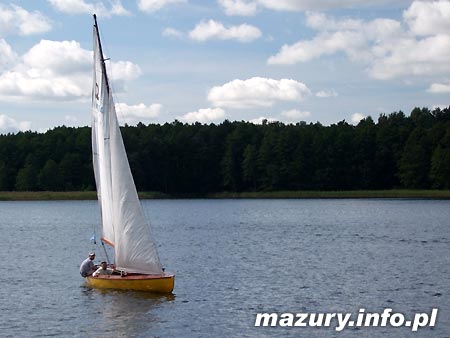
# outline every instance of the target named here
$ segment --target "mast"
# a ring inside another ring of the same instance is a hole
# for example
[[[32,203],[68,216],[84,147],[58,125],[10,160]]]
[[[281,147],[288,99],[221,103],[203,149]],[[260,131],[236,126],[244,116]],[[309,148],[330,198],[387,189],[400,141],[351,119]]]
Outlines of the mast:
[[[110,91],[109,80],[107,75],[105,63],[105,59],[103,53],[102,45],[101,43],[99,31],[96,14],[93,14],[95,31],[96,31],[96,37],[98,44],[99,49],[100,57],[102,68],[103,74],[104,72],[106,83],[106,87],[109,94]]]
[[[112,195],[110,170],[104,167],[110,167],[110,163],[107,166],[104,161],[110,162],[109,128],[103,127],[104,123],[110,119],[109,112],[103,111],[104,102],[109,100],[111,94],[102,47],[96,14],[93,14],[94,22],[94,79],[96,78],[95,71],[95,66],[96,60],[95,55],[97,52],[99,69],[102,75],[98,74],[100,82],[94,81],[92,96],[93,107],[95,106],[94,101],[98,104],[95,110],[99,109],[98,116],[93,118],[93,129],[96,124],[95,138],[93,133],[93,150],[94,170],[97,187],[101,219],[102,219],[103,236],[101,238],[102,244],[106,243],[114,248],[114,243],[105,237],[105,225],[108,224],[108,234],[113,233],[113,223],[111,217],[111,205],[105,201],[102,195],[106,195],[108,200]],[[97,162],[103,157],[103,165],[95,165],[97,155]],[[104,95],[109,98],[105,100]]]

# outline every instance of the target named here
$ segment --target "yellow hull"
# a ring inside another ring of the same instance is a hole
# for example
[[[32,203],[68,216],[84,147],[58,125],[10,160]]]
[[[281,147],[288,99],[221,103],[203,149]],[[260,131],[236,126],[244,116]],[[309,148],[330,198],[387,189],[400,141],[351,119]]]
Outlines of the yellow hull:
[[[171,293],[174,287],[174,274],[167,274],[155,276],[156,275],[149,275],[133,274],[128,276],[110,275],[100,275],[96,277],[91,276],[86,278],[87,285],[95,288],[104,289],[117,289],[128,290],[143,291],[159,293]]]

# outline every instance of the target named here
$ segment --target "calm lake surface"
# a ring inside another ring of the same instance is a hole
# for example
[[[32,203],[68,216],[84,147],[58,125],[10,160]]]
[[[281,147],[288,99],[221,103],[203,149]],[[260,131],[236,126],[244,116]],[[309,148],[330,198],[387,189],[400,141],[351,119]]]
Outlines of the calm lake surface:
[[[94,226],[100,222],[97,201],[0,202],[0,254],[3,264],[0,276],[0,337],[328,337],[450,337],[450,201],[429,200],[152,200],[142,201],[145,211],[152,224],[162,261],[168,270],[176,273],[174,294],[170,296],[154,296],[143,293],[94,290],[86,287],[78,271],[80,263],[92,248],[90,241]],[[430,312],[433,307],[439,309],[436,326],[412,333],[410,328],[379,327],[348,328],[341,332],[335,332],[335,324],[328,328],[306,328],[254,327],[256,312],[358,313],[360,307],[369,312],[382,312],[385,307],[404,313],[410,320],[416,312]],[[101,251],[97,250],[97,258],[101,260]]]

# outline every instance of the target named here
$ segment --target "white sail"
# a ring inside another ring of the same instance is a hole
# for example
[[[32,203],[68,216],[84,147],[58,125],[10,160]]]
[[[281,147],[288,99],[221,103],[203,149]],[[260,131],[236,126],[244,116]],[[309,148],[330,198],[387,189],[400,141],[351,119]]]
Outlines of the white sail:
[[[115,263],[117,268],[129,272],[149,274],[162,274],[162,270],[155,243],[152,237],[150,228],[143,213],[129,165],[118,122],[112,95],[107,76],[98,30],[96,21],[94,27],[94,73],[92,97],[92,139],[93,163],[103,227],[103,240],[113,246],[115,253]]]

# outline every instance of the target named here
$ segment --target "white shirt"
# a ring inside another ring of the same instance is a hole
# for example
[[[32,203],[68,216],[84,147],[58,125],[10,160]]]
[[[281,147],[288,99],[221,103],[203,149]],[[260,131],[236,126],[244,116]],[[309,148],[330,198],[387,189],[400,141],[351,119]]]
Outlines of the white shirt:
[[[99,275],[110,275],[112,274],[114,270],[110,268],[104,269],[101,267],[100,267],[91,275],[94,277],[98,276]]]

